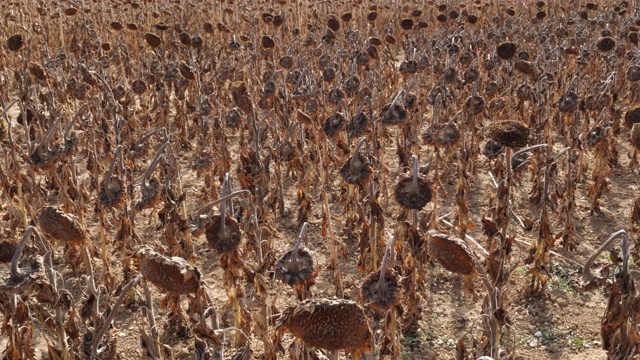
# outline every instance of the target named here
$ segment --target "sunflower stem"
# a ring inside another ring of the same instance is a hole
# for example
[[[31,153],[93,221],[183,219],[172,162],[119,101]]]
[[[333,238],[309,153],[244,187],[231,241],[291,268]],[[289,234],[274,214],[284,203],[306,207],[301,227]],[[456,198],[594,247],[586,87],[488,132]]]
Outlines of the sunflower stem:
[[[160,147],[151,163],[145,172],[142,179],[142,187],[146,189],[149,185],[148,181],[150,176],[153,172],[158,164],[163,154],[165,149],[170,143],[167,141]]]
[[[362,146],[366,140],[366,137],[362,137],[359,141],[354,153],[350,160],[350,167],[353,168],[355,164],[355,162],[357,158],[359,153]]]
[[[92,358],[97,358],[98,354],[98,348],[103,337],[108,330],[112,321],[117,313],[118,308],[124,299],[125,295],[130,291],[132,287],[142,279],[143,275],[138,275],[122,288],[122,290],[120,294],[108,315],[103,325],[98,332],[95,337],[91,350]]]
[[[382,262],[380,270],[380,274],[378,282],[378,287],[379,289],[383,287],[385,283],[385,279],[386,271],[388,264],[394,245],[395,241],[395,237],[391,236],[385,250],[385,253]]]
[[[117,145],[114,155],[113,159],[110,165],[105,182],[106,186],[109,187],[111,179],[113,175],[118,158],[122,149],[122,145]]]
[[[590,269],[598,255],[608,248],[617,238],[622,237],[623,248],[626,240],[627,244],[628,242],[627,232],[624,230],[619,230],[609,235],[608,239],[604,241],[602,245],[595,250],[586,261],[582,271],[582,277],[584,282],[589,282],[593,277]],[[626,268],[628,274],[628,257],[627,255],[626,264],[623,263],[623,269]],[[623,261],[626,254],[623,252]],[[628,249],[628,244],[627,245],[627,251]]]
[[[221,225],[220,229],[221,233],[225,233],[226,207],[227,201],[222,201],[220,205],[219,210],[221,218]],[[227,189],[227,179],[225,179],[225,181],[223,185],[221,196],[223,199],[227,194],[228,196]]]
[[[299,250],[300,245],[303,239],[305,238],[308,225],[308,222],[304,222],[299,235],[297,239],[297,241],[292,252],[291,259],[290,258],[291,263],[296,263],[297,259],[297,254]]]
[[[34,226],[29,226],[25,231],[20,243],[16,249],[12,258],[11,264],[10,275],[11,279],[20,279],[24,277],[24,275],[19,267],[19,262],[21,257],[27,241],[31,233],[34,229]]]
[[[412,167],[412,179],[411,190],[413,191],[417,191],[418,189],[418,159],[416,155],[412,155],[413,166]]]

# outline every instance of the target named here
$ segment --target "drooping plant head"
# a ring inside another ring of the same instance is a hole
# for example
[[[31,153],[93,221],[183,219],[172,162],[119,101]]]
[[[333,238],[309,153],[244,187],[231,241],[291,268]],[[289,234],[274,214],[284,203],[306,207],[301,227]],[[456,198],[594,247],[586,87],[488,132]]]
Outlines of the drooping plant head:
[[[318,273],[314,266],[313,256],[309,250],[300,247],[302,242],[306,235],[308,224],[306,221],[302,227],[293,249],[284,253],[279,259],[274,266],[275,272],[275,278],[287,284],[295,289],[300,300],[307,298],[309,294],[309,288],[314,284]]]
[[[519,148],[525,146],[528,140],[530,132],[528,127],[521,122],[509,120],[498,121],[491,124],[487,129],[487,135],[494,140],[504,146],[507,146],[513,148]]]
[[[345,163],[340,170],[340,172],[343,178],[347,183],[355,185],[363,186],[367,184],[373,172],[373,170],[370,165],[369,157],[365,154],[361,154],[360,150],[366,141],[366,137],[362,137],[359,141],[354,153]]]
[[[0,284],[0,294],[14,294],[27,291],[36,281],[44,276],[44,265],[42,256],[37,255],[30,258],[27,266],[21,268],[19,265],[21,258],[27,242],[32,232],[37,236],[39,235],[33,226],[29,226],[25,231],[19,245],[18,245],[12,258],[10,270],[10,276],[4,283]]]
[[[404,208],[414,210],[421,210],[427,203],[431,201],[433,194],[431,183],[423,176],[418,173],[418,161],[417,156],[413,155],[412,158],[412,170],[410,175],[401,175],[394,188],[394,196],[397,202]]]

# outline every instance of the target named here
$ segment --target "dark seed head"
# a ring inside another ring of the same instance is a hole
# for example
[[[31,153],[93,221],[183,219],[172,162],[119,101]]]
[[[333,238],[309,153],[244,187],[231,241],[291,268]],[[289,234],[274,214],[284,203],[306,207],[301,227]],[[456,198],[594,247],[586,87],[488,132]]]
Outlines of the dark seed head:
[[[432,230],[428,234],[428,251],[430,256],[441,264],[447,270],[457,274],[469,276],[475,273],[475,265],[472,257],[464,241]]]
[[[517,121],[508,120],[504,121],[497,121],[488,126],[487,131],[487,135],[502,145],[517,148],[525,146],[528,140],[529,134],[530,132],[528,127],[524,124]]]
[[[496,52],[499,57],[505,60],[508,60],[512,58],[516,53],[516,51],[517,47],[515,43],[511,42],[505,42],[498,45]]]
[[[394,196],[397,202],[403,207],[409,209],[421,210],[432,198],[433,194],[431,184],[425,176],[419,174],[416,188],[412,187],[413,178],[411,174],[402,174],[394,187]]]
[[[7,48],[11,51],[18,51],[23,45],[23,39],[22,35],[18,34],[12,36],[7,39]]]
[[[606,36],[601,38],[596,42],[596,46],[599,51],[604,52],[608,52],[614,49],[616,45],[616,40],[609,36]]]

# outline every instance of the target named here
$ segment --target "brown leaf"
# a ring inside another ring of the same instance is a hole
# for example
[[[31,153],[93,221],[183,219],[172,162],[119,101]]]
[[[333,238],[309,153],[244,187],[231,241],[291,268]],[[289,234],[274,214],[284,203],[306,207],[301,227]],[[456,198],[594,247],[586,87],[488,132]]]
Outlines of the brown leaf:
[[[195,340],[195,356],[196,360],[211,360],[213,359],[213,355],[209,350],[206,343],[196,337]]]
[[[61,354],[60,351],[55,348],[50,344],[47,344],[48,349],[48,353],[52,360],[62,360]]]
[[[76,316],[77,316],[75,308],[72,308],[71,313],[70,311],[69,317],[64,327],[65,329],[66,334],[68,335],[71,340],[75,340],[79,338],[79,330],[76,323]]]
[[[462,339],[459,339],[456,346],[455,359],[458,360],[465,360],[467,357],[467,352],[466,348],[464,344],[464,338],[460,338]]]
[[[499,232],[499,230],[497,224],[491,220],[484,217],[481,219],[483,227],[483,232],[486,236],[491,237],[492,237],[496,236]]]

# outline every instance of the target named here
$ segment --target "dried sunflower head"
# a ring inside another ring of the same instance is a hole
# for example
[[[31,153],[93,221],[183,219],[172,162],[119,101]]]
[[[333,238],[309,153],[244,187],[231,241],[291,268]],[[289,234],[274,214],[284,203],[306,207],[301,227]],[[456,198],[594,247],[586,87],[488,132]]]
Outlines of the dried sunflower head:
[[[465,105],[465,109],[468,114],[474,116],[479,114],[484,110],[486,102],[485,102],[484,98],[481,97],[477,95],[472,95],[466,100]]]
[[[15,52],[21,49],[24,43],[23,38],[21,34],[17,34],[13,35],[7,39],[7,48],[11,51]]]
[[[509,120],[498,121],[489,125],[486,131],[488,136],[502,145],[514,148],[522,147],[526,145],[530,132],[528,127],[521,122]]]
[[[596,43],[596,46],[599,51],[604,52],[608,52],[614,49],[616,45],[616,40],[609,36],[603,36],[605,37],[601,37]]]
[[[636,108],[628,110],[626,113],[624,118],[625,124],[628,128],[632,128],[633,124],[640,123],[640,107],[636,107]]]
[[[328,138],[332,138],[337,135],[340,131],[344,129],[346,125],[346,120],[343,114],[339,112],[336,112],[328,117],[325,121],[323,125],[323,130]]]
[[[410,174],[404,174],[399,177],[394,188],[394,196],[397,202],[403,207],[409,209],[421,210],[432,199],[433,193],[431,184],[424,175],[418,175],[416,187],[413,186],[413,176]]]
[[[148,247],[143,247],[135,252],[134,256],[139,262],[140,271],[146,279],[164,291],[170,293],[185,294],[197,292],[201,285],[201,273],[197,268],[188,263],[185,259],[178,257],[168,257],[161,254]]]
[[[492,139],[489,139],[485,144],[484,148],[483,149],[483,153],[486,157],[490,159],[494,159],[498,157],[500,154],[504,152],[504,146],[502,145],[498,142]]]
[[[316,299],[303,300],[299,305],[285,309],[276,324],[276,331],[288,330],[296,337],[302,340],[306,345],[332,351],[344,349],[348,353],[353,353],[355,358],[364,353],[369,353],[372,349],[373,337],[363,308],[353,301],[344,299]]]
[[[366,277],[361,288],[361,298],[365,306],[379,313],[383,313],[392,307],[396,307],[401,305],[402,295],[402,290],[397,273],[392,269],[386,269],[384,276],[384,281],[381,288],[380,285],[380,271],[373,272]]]
[[[347,183],[355,185],[363,186],[367,184],[374,170],[371,168],[369,159],[367,155],[358,152],[349,158],[341,168],[340,173],[343,178]]]
[[[427,130],[422,136],[423,141],[428,145],[441,146],[445,148],[449,148],[457,143],[461,136],[460,132],[457,126],[454,122],[450,122],[443,125],[437,129],[433,132]]]
[[[124,202],[126,196],[125,193],[125,188],[122,180],[118,177],[113,176],[109,179],[105,179],[101,182],[100,187],[99,195],[98,196],[100,204],[103,206],[112,208],[121,206]]]
[[[601,143],[606,137],[608,133],[609,128],[608,127],[600,126],[596,126],[590,130],[587,135],[586,141],[587,145],[592,146],[592,147],[597,145]]]
[[[383,107],[380,112],[380,119],[383,125],[395,125],[404,123],[406,120],[408,115],[406,109],[400,104],[388,104]]]
[[[313,258],[311,252],[304,248],[299,248],[297,254],[295,261],[292,261],[292,256],[293,250],[285,252],[275,264],[275,278],[295,288],[312,286],[315,282],[315,279],[318,274],[314,267]]]
[[[512,58],[516,53],[517,47],[515,43],[511,42],[504,42],[500,44],[499,44],[497,48],[496,49],[496,53],[501,59],[508,60]]]
[[[58,208],[50,206],[44,206],[38,213],[38,223],[43,232],[56,240],[69,244],[79,244],[84,243],[86,236],[86,232],[84,228],[76,219],[72,214],[68,214]]]
[[[369,130],[370,126],[370,122],[367,116],[364,112],[361,111],[351,117],[351,118],[347,125],[347,131],[350,137],[356,137],[360,136],[364,134]]]
[[[241,240],[242,236],[238,222],[234,218],[227,214],[225,220],[224,229],[222,226],[222,215],[217,215],[212,217],[210,223],[207,225],[205,233],[207,241],[210,247],[220,254],[230,253],[236,250]]]
[[[630,134],[630,140],[631,144],[635,147],[636,150],[640,150],[640,123],[634,123],[632,127]]]
[[[630,65],[626,72],[626,77],[628,81],[635,82],[639,80],[640,80],[640,66],[636,65]]]
[[[447,270],[457,274],[469,276],[475,273],[475,264],[472,256],[466,244],[463,240],[430,230],[427,235],[428,249],[429,256],[437,261]]]

